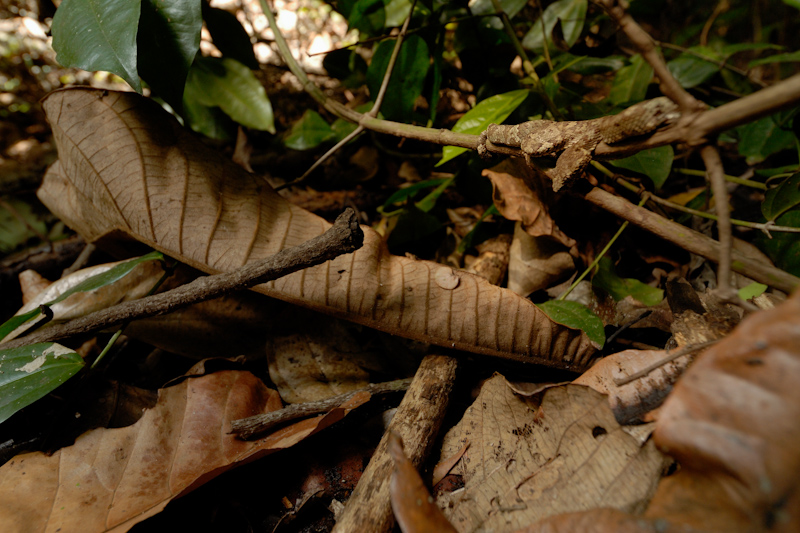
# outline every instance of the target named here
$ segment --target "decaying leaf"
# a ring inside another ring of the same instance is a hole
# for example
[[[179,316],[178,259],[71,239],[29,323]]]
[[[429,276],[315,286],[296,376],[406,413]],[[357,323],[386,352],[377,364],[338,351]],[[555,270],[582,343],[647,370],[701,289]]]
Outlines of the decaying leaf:
[[[676,473],[663,479],[643,517],[605,510],[595,510],[552,517],[524,530],[528,533],[549,533],[573,531],[643,533],[697,531],[753,532],[762,531],[790,532],[800,530],[800,446],[800,395],[796,392],[800,378],[800,295],[799,291],[790,300],[771,310],[751,315],[727,337],[701,355],[678,382],[662,408],[653,439],[659,448],[676,459],[680,466]]]
[[[170,500],[197,487],[238,464],[293,445],[342,417],[352,405],[347,405],[329,414],[293,424],[256,441],[242,441],[229,434],[231,420],[281,408],[281,403],[276,392],[266,388],[260,380],[248,372],[224,371],[197,378],[186,380],[175,386],[161,390],[157,405],[131,426],[113,429],[95,429],[84,434],[71,446],[61,449],[50,456],[39,452],[19,455],[0,468],[0,530],[9,532],[32,531],[126,531],[135,524],[161,511]]]
[[[442,497],[439,501],[446,515],[459,531],[512,531],[549,516],[567,511],[598,507],[610,507],[631,511],[641,511],[647,504],[659,478],[664,461],[651,442],[642,445],[616,422],[605,397],[586,387],[571,384],[548,388],[543,392],[539,407],[516,395],[502,376],[496,376],[485,383],[478,397],[459,424],[448,433],[443,443],[442,457],[453,455],[467,439],[472,443],[457,466],[465,482],[464,489]]]
[[[280,324],[285,327],[275,329],[266,342],[266,352],[270,377],[277,387],[282,399],[288,403],[316,401],[366,387],[370,382],[370,369],[380,369],[383,353],[360,346],[343,321],[301,309],[288,311],[291,316]]]
[[[513,241],[511,245],[508,274],[508,288],[514,292],[525,297],[536,291],[544,289],[568,277],[575,267],[574,260],[562,244],[547,236],[533,237],[522,229],[521,223],[516,223]]]
[[[43,102],[61,157],[48,171],[38,197],[60,218],[91,241],[120,231],[205,272],[229,271],[320,234],[330,226],[326,221],[283,200],[265,183],[199,142],[158,106],[134,94],[76,88],[52,92]],[[578,331],[553,323],[530,302],[463,271],[456,287],[434,281],[448,278],[449,266],[389,255],[377,233],[365,227],[365,244],[358,252],[256,287],[257,291],[395,334],[453,348],[578,370],[588,367],[595,351],[588,339]]]
[[[491,180],[493,187],[493,197],[495,205],[502,215],[509,220],[520,221],[525,231],[532,237],[548,236],[568,247],[573,246],[576,242],[561,231],[550,216],[548,210],[553,195],[549,179],[535,175],[535,171],[518,159],[507,159],[491,169],[484,170],[483,175]]]
[[[395,434],[391,432],[388,443],[388,450],[395,464],[390,486],[391,501],[395,517],[403,533],[455,533],[456,531],[435,504],[423,481],[413,464],[403,451],[402,440]]]

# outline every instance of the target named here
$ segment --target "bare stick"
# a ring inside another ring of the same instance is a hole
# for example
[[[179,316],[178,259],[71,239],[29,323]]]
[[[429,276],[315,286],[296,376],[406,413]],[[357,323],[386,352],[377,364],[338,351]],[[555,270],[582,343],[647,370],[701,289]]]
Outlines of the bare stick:
[[[588,201],[650,232],[691,252],[716,262],[720,260],[720,244],[713,239],[629,202],[625,199],[598,188],[594,188],[584,196]],[[790,292],[800,285],[800,279],[759,260],[746,256],[740,252],[732,250],[733,270],[758,281],[786,292]]]
[[[383,383],[372,384],[367,387],[321,400],[290,405],[282,409],[246,418],[231,421],[231,433],[235,434],[242,439],[250,439],[266,432],[278,425],[290,421],[326,413],[344,403],[357,394],[366,392],[372,395],[380,395],[407,390],[412,380],[411,378],[407,378]]]
[[[199,278],[190,283],[160,294],[124,303],[78,318],[66,323],[52,326],[35,332],[27,336],[2,344],[3,350],[41,342],[46,342],[112,327],[127,321],[161,315],[192,304],[216,298],[224,294],[276,279],[300,270],[323,263],[338,256],[355,251],[363,245],[363,233],[358,224],[355,212],[349,208],[336,219],[333,226],[324,233],[298,246],[285,249],[267,258],[244,266],[234,271]]]
[[[374,454],[333,529],[334,533],[382,533],[390,531],[394,523],[390,499],[390,482],[394,464],[388,452],[389,433],[393,432],[400,436],[405,445],[405,452],[417,469],[429,452],[440,427],[449,399],[455,378],[456,360],[446,356],[429,355],[423,359],[411,385]]]
[[[697,344],[685,346],[672,353],[667,353],[664,358],[653,364],[624,378],[614,378],[614,385],[619,386],[626,385],[636,380],[646,376],[664,365],[680,357],[709,347],[717,343],[720,339],[713,340]]]
[[[724,167],[716,147],[709,144],[701,148],[701,155],[706,166],[709,181],[715,198],[715,207],[718,219],[717,221],[718,237],[720,245],[720,256],[718,262],[717,289],[722,299],[729,299],[733,290],[731,286],[731,255],[733,244],[727,189],[724,176]]]

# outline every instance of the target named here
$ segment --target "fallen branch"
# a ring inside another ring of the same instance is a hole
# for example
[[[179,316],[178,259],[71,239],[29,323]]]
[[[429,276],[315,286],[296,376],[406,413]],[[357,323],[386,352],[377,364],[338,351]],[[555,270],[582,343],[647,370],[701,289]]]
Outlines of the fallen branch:
[[[358,224],[355,212],[348,207],[336,220],[333,226],[324,233],[298,246],[285,249],[263,260],[246,265],[234,271],[199,278],[187,284],[163,293],[124,303],[57,325],[45,328],[26,336],[3,344],[3,350],[41,342],[46,342],[109,328],[128,321],[166,314],[178,309],[282,277],[297,271],[317,265],[344,254],[353,252],[363,245],[363,233]]]
[[[366,392],[373,396],[403,391],[407,390],[413,379],[407,378],[383,383],[372,384],[364,388],[327,398],[322,400],[293,404],[278,410],[241,419],[233,420],[231,424],[231,433],[245,440],[252,438],[267,432],[276,426],[290,421],[326,413],[331,410],[343,404],[357,394]]]

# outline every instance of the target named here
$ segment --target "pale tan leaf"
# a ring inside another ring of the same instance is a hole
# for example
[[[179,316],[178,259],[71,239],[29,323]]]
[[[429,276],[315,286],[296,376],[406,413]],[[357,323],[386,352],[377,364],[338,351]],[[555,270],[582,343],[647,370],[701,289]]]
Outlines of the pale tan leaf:
[[[616,422],[605,397],[586,387],[574,385],[553,386],[543,391],[539,408],[515,394],[502,376],[496,376],[484,384],[479,396],[458,425],[444,437],[442,456],[449,456],[468,439],[472,443],[460,462],[465,488],[439,499],[439,503],[445,510],[445,514],[460,532],[485,531],[512,531],[549,516],[569,511],[598,507],[611,507],[628,511],[642,510],[655,489],[664,460],[650,441],[642,446]]]
[[[510,251],[508,274],[508,288],[514,292],[525,297],[536,291],[545,289],[567,277],[575,269],[574,260],[562,244],[547,236],[533,237],[522,229],[521,223],[517,223]]]
[[[319,235],[330,226],[326,221],[281,199],[263,180],[252,175],[198,141],[155,104],[134,94],[78,88],[53,92],[43,102],[59,150],[60,160],[49,169],[39,193],[41,200],[64,221],[92,241],[113,233],[125,233],[205,272],[228,271]],[[259,292],[406,337],[453,348],[578,370],[589,367],[595,349],[583,333],[553,323],[532,303],[466,272],[453,273],[460,281],[453,289],[433,282],[453,270],[434,263],[389,255],[378,234],[365,227],[365,244],[359,251],[254,288]]]
[[[343,406],[330,414],[299,422],[256,441],[242,441],[229,434],[231,420],[280,409],[281,403],[276,392],[266,388],[260,380],[248,372],[224,371],[186,381],[160,391],[158,403],[131,426],[113,429],[95,429],[84,434],[71,446],[63,448],[50,456],[39,452],[19,455],[0,468],[0,531],[12,533],[27,531],[55,531],[121,532],[163,509],[170,500],[195,488],[242,462],[293,445],[340,418],[358,404]]]
[[[37,271],[28,269],[20,273],[18,277],[22,294],[22,301],[24,305],[31,301],[41,292],[51,285],[50,281],[43,277]]]

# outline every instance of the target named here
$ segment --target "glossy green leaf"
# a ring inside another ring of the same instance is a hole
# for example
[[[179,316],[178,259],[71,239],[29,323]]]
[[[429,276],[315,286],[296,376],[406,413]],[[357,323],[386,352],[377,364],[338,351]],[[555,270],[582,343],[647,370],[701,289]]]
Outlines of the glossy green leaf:
[[[430,62],[428,47],[424,40],[416,34],[408,37],[402,44],[395,65],[380,111],[388,120],[395,120],[408,121],[417,99],[421,95]],[[367,73],[366,80],[373,102],[377,95],[387,68],[390,56],[395,45],[396,40],[385,40],[377,47]]]
[[[776,266],[796,276],[800,276],[800,240],[797,233],[793,233],[773,232],[770,238],[762,235],[757,238],[757,243],[762,250],[772,259]],[[794,209],[784,213],[779,217],[775,221],[777,225],[800,228],[800,209]]]
[[[137,38],[138,52],[138,60],[137,64],[140,76],[146,81],[155,92],[177,110],[181,110],[183,93],[187,75],[199,48],[202,20],[200,0],[141,0],[141,14]]]
[[[268,131],[275,134],[272,107],[265,90],[248,67],[231,58],[206,58],[198,57],[193,64],[186,85],[193,84],[197,90],[192,93],[199,103],[211,107],[219,107],[236,122],[250,128]]]
[[[289,133],[284,140],[284,145],[295,150],[306,150],[317,146],[322,143],[334,138],[335,134],[330,125],[324,120],[320,114],[313,110],[308,109],[300,119],[292,127]]]
[[[748,164],[754,164],[762,161],[772,154],[784,149],[792,148],[795,144],[795,136],[789,127],[785,113],[779,113],[749,123],[737,128],[740,139],[738,146],[739,153],[747,158]]]
[[[609,161],[612,165],[634,171],[648,176],[653,182],[656,188],[660,189],[668,178],[670,174],[674,156],[673,146],[667,145],[660,147],[641,151],[634,155],[627,158]]]
[[[388,0],[385,6],[385,17],[384,26],[387,28],[398,27],[402,25],[409,14],[413,3],[409,0]]]
[[[648,306],[654,306],[658,304],[663,300],[664,294],[663,290],[647,285],[633,278],[622,278],[617,275],[614,268],[613,263],[608,257],[603,257],[599,262],[597,271],[592,280],[592,285],[604,290],[613,297],[615,301],[619,301],[628,296],[630,296]]]
[[[748,68],[752,68],[759,65],[786,62],[800,62],[800,51],[797,51],[788,53],[778,54],[753,60],[748,63]]]
[[[210,7],[207,3],[202,2],[202,14],[214,44],[225,57],[233,58],[253,70],[259,70],[259,64],[255,56],[253,45],[248,34],[235,15],[222,9]]]
[[[13,349],[0,350],[0,423],[6,420],[16,412],[48,394],[78,372],[85,364],[81,356],[70,349],[56,343],[40,343]]]
[[[800,206],[800,173],[795,173],[783,182],[777,187],[769,190],[765,193],[765,197],[761,207],[762,212],[766,220],[770,221],[774,220],[787,211],[795,207]]]
[[[334,123],[330,126],[335,136],[334,138],[337,143],[342,140],[353,132],[357,127],[358,125],[340,118],[339,118],[334,121]]]
[[[349,29],[355,29],[364,34],[369,36],[380,35],[385,26],[386,17],[385,6],[388,0],[358,0],[353,6],[348,17]]]
[[[553,321],[571,328],[582,330],[590,340],[602,348],[605,342],[605,334],[603,322],[598,316],[585,306],[577,302],[560,300],[552,300],[536,305]]]
[[[46,224],[34,213],[30,204],[16,198],[5,198],[4,205],[0,205],[0,253],[9,253],[39,235],[47,234]]]
[[[119,264],[99,274],[88,278],[66,291],[56,298],[44,304],[46,306],[51,306],[64,300],[71,295],[80,292],[90,292],[104,286],[110,285],[127,275],[138,265],[147,261],[162,261],[164,257],[160,252],[152,252],[145,255]],[[28,313],[14,316],[0,326],[0,340],[20,326],[33,320],[42,315],[40,309],[36,309]]]
[[[726,58],[736,53],[747,51],[770,49],[777,50],[782,50],[786,48],[779,45],[763,42],[757,43],[735,43],[726,45],[722,47],[720,53]]]
[[[632,104],[636,103],[645,99],[647,88],[653,77],[653,68],[645,61],[640,54],[633,56],[629,65],[619,70],[616,75],[613,81],[609,97],[610,101],[615,105]]]
[[[138,92],[143,92],[137,68],[137,34],[141,9],[141,0],[63,0],[54,16],[52,25],[53,47],[57,54],[56,59],[61,65],[91,71],[109,71],[119,76]]]
[[[691,88],[701,84],[709,79],[720,70],[719,62],[724,58],[719,53],[709,47],[698,46],[688,49],[695,54],[685,52],[675,59],[668,62],[667,67],[679,83],[685,88]],[[709,59],[700,58],[697,54],[704,56]]]
[[[237,127],[236,123],[218,107],[204,105],[199,101],[205,99],[202,87],[197,86],[195,78],[189,77],[185,89],[183,99],[183,117],[185,124],[195,131],[213,139],[229,141],[235,139]]]
[[[492,123],[500,124],[526,99],[530,92],[526,90],[517,90],[490,97],[480,102],[472,109],[463,115],[455,124],[452,131],[477,135],[483,132]],[[435,166],[439,166],[468,150],[466,148],[447,146],[443,150],[443,157]]]
[[[587,0],[558,0],[547,7],[543,14],[544,32],[542,26],[542,21],[538,20],[534,22],[531,28],[522,40],[522,46],[530,50],[541,51],[544,47],[544,38],[546,34],[548,43],[552,43],[552,33],[556,24],[560,20],[564,42],[570,47],[576,43],[583,29],[588,4]]]
[[[739,298],[746,301],[761,295],[767,290],[768,286],[757,282],[754,282],[738,290],[738,294]]]

